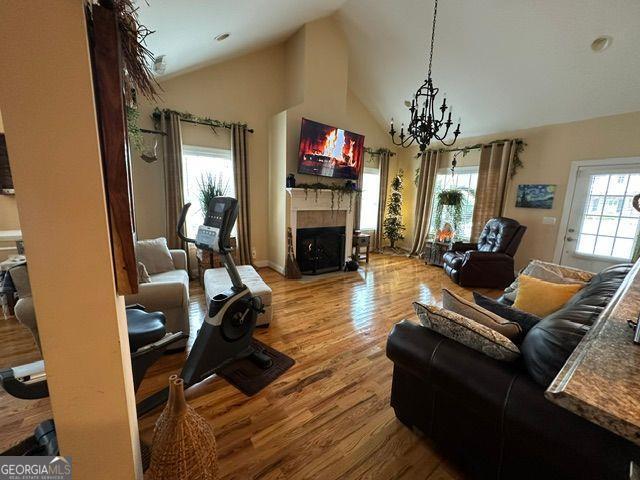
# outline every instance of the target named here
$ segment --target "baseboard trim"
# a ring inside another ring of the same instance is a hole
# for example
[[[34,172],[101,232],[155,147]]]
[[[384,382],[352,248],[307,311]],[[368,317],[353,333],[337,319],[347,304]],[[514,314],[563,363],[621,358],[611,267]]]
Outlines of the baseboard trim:
[[[267,260],[257,260],[259,261],[254,261],[253,264],[256,267],[261,268],[268,267],[269,265],[269,261]]]
[[[282,266],[270,261],[267,261],[267,265],[268,267],[284,276],[285,274],[285,268]]]

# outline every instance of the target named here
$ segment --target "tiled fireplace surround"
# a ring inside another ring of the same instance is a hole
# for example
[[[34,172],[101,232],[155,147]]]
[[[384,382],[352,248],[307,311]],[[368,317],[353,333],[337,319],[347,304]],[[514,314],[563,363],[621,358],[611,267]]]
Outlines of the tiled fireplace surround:
[[[287,226],[291,228],[293,245],[293,251],[296,252],[297,228],[332,227],[345,227],[345,245],[343,257],[347,260],[352,250],[352,235],[354,220],[355,193],[350,200],[348,193],[339,198],[339,194],[328,190],[321,190],[317,191],[295,188],[287,188]],[[332,206],[332,194],[334,195]]]

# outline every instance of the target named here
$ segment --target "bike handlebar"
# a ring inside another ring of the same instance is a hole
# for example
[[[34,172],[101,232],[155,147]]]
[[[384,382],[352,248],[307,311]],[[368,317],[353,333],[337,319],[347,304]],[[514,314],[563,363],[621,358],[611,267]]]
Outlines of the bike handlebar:
[[[187,203],[183,206],[178,222],[177,229],[177,233],[180,239],[188,243],[196,243],[196,240],[185,236],[183,232],[187,213],[192,203]]]

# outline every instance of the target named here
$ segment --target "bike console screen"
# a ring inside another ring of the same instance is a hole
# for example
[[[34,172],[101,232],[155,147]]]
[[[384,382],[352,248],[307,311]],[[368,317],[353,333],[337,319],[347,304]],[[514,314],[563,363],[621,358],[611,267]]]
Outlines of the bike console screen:
[[[238,203],[236,199],[229,197],[213,197],[210,202],[205,218],[204,224],[199,227],[196,237],[196,246],[203,249],[217,251],[215,252],[226,253],[229,249],[230,235],[238,214]]]

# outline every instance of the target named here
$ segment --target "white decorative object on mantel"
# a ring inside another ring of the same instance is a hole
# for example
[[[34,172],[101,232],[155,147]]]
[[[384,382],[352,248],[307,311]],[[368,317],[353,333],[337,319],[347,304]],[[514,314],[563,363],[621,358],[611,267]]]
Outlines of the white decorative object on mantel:
[[[292,232],[293,251],[296,252],[296,243],[298,219],[298,212],[311,210],[322,211],[345,211],[345,250],[343,256],[345,261],[349,259],[352,248],[352,243],[354,219],[355,192],[351,194],[352,197],[350,202],[349,193],[336,192],[328,189],[319,189],[321,190],[309,189],[306,191],[302,188],[287,188],[287,214],[286,227],[290,227]],[[332,207],[332,194],[334,198]]]

